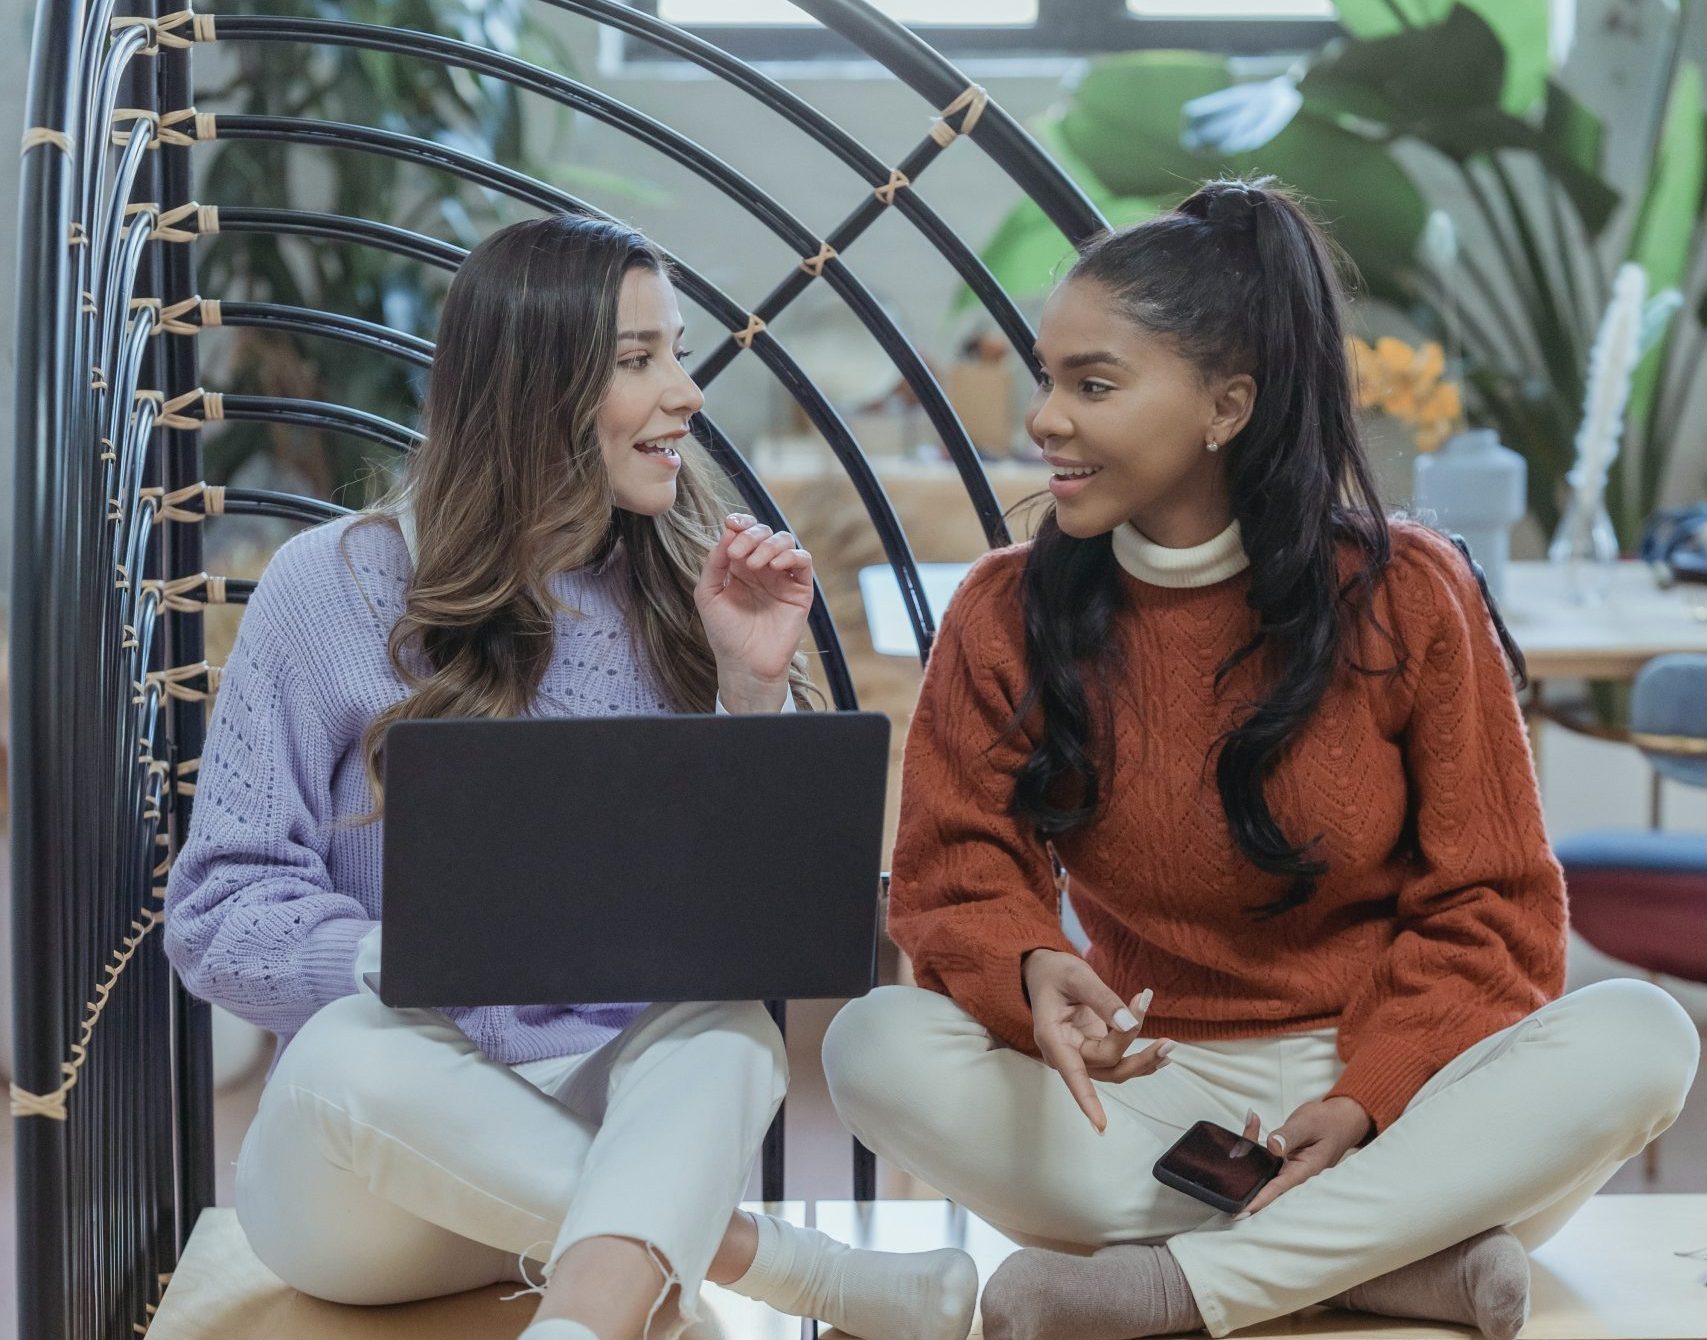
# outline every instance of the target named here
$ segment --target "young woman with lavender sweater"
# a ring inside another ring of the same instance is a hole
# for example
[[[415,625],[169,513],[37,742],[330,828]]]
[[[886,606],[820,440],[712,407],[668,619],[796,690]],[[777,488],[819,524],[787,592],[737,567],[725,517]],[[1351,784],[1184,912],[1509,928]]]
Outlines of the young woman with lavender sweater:
[[[397,494],[373,513],[313,529],[284,545],[266,571],[247,610],[206,738],[194,821],[167,888],[167,953],[189,989],[276,1033],[280,1048],[238,1161],[237,1213],[259,1257],[288,1283],[320,1297],[363,1305],[407,1301],[526,1276],[526,1259],[542,1260],[547,1283],[526,1340],[618,1340],[680,1333],[696,1323],[703,1279],[861,1335],[911,1340],[964,1340],[977,1287],[971,1260],[959,1251],[903,1255],[859,1251],[736,1206],[787,1079],[781,1037],[754,1002],[390,1010],[359,983],[377,959],[381,920],[381,756],[386,726],[413,717],[789,710],[806,683],[797,651],[812,593],[812,560],[789,535],[721,511],[682,439],[703,398],[681,367],[681,319],[660,253],[621,225],[557,216],[503,229],[469,254],[447,297],[425,406],[425,437]],[[753,760],[751,785],[764,789],[763,760]],[[540,933],[575,934],[571,918]]]

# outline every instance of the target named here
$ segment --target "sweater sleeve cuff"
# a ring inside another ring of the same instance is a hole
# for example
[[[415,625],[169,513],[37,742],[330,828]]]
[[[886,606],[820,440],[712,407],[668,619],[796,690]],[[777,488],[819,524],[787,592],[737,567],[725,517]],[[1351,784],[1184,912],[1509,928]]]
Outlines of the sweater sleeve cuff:
[[[344,916],[324,921],[312,930],[302,943],[300,965],[303,977],[318,1008],[357,991],[356,966],[360,941],[379,925],[378,921]]]
[[[1349,1060],[1339,1080],[1326,1097],[1346,1096],[1359,1103],[1372,1119],[1376,1134],[1384,1131],[1401,1115],[1413,1097],[1440,1068],[1440,1063],[1403,1040],[1389,1036],[1365,1039]]]
[[[1023,963],[1025,955],[1035,949],[1048,949],[1073,954],[1078,953],[1062,933],[1039,932],[1015,938],[992,950],[976,964],[938,972],[949,995],[1005,1045],[1029,1055],[1037,1054],[1031,1005],[1024,988]]]

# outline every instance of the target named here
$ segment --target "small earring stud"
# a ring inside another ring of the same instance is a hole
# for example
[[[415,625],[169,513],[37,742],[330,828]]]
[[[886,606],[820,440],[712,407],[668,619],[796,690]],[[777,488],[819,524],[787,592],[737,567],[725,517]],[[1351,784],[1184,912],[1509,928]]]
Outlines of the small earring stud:
[[[1206,442],[1206,449],[1211,452],[1217,451],[1220,445],[1214,438],[1209,438]]]

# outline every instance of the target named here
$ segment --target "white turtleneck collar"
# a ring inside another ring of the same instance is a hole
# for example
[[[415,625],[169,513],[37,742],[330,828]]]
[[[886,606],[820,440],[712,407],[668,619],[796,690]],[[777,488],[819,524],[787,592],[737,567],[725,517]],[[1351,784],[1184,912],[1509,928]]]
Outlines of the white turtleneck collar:
[[[1211,585],[1232,577],[1248,566],[1249,560],[1243,548],[1239,523],[1235,520],[1221,533],[1203,544],[1187,548],[1171,548],[1154,543],[1128,522],[1117,527],[1112,534],[1113,551],[1119,564],[1136,579],[1155,586],[1167,588],[1191,588]]]

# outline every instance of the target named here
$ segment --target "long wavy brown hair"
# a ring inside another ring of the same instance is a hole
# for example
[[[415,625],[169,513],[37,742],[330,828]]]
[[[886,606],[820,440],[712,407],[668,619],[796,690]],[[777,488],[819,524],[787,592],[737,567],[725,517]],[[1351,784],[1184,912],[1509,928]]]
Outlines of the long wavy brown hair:
[[[411,692],[368,724],[362,744],[377,818],[384,812],[381,773],[385,733],[394,721],[429,718],[518,716],[529,710],[553,655],[555,616],[565,608],[548,590],[553,573],[605,563],[620,546],[626,561],[630,623],[639,647],[676,711],[710,712],[717,694],[716,664],[692,595],[728,507],[703,453],[683,438],[675,505],[661,516],[644,516],[616,508],[598,440],[595,417],[614,377],[618,304],[624,276],[637,267],[669,276],[666,259],[644,235],[615,221],[557,214],[504,227],[472,249],[452,283],[442,312],[422,417],[424,443],[413,453],[397,485],[359,524],[392,523],[406,510],[412,511],[418,550],[404,608],[389,636],[388,658]],[[790,677],[797,702],[810,691],[803,657],[797,656]]]

